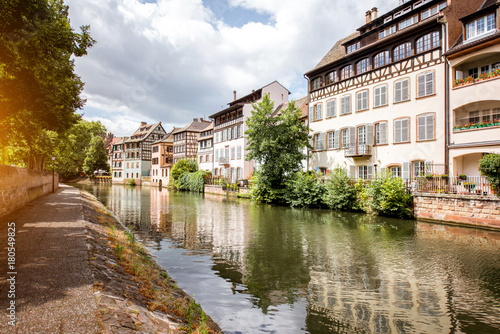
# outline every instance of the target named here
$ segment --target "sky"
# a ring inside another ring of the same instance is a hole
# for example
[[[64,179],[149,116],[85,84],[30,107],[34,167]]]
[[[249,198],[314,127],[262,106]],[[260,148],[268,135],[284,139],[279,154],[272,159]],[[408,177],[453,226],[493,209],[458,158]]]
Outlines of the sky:
[[[233,98],[233,90],[241,97],[276,80],[291,92],[289,99],[297,99],[307,94],[307,82],[303,74],[315,67],[336,41],[352,33],[365,23],[365,12],[376,6],[380,15],[398,6],[399,0],[373,0],[353,1],[331,0],[77,0],[66,0],[71,24],[77,32],[82,25],[90,25],[92,36],[97,42],[84,57],[75,59],[75,71],[86,84],[82,95],[87,101],[84,109],[79,111],[87,121],[100,121],[116,136],[130,136],[139,126],[141,121],[152,123],[160,122],[168,133],[172,128],[185,126],[195,118],[205,118],[225,108]]]

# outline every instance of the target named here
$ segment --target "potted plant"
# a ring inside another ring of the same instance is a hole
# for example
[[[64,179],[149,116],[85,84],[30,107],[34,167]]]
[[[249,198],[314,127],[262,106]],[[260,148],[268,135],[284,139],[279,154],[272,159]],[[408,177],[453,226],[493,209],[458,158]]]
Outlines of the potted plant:
[[[467,179],[467,175],[463,174],[460,174],[459,177],[460,180],[466,180]]]
[[[470,181],[464,183],[464,187],[466,188],[468,192],[472,192],[470,191],[474,190],[475,186],[476,186],[474,182]]]
[[[448,175],[444,174],[442,174],[441,177],[441,179],[446,180],[448,179]]]
[[[470,83],[474,83],[475,81],[475,79],[471,76],[469,76],[466,80],[465,78],[465,82],[469,84]]]

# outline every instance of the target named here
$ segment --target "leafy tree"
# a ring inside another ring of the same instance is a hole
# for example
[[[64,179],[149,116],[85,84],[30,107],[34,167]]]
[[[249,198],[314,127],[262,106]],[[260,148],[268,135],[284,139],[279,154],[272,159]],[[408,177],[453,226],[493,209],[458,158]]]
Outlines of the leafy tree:
[[[284,189],[286,180],[301,169],[301,161],[307,157],[303,152],[303,148],[310,147],[309,143],[308,128],[300,119],[301,115],[301,110],[295,106],[295,101],[289,103],[287,108],[279,115],[272,117],[274,110],[274,104],[266,93],[261,102],[253,105],[252,115],[246,120],[248,129],[245,133],[248,139],[248,153],[246,159],[250,160],[254,159],[260,163],[259,172],[259,181],[262,186],[274,189]]]
[[[491,184],[496,191],[500,190],[500,154],[487,154],[480,159],[479,164],[479,170],[486,178]]]
[[[284,197],[285,201],[291,206],[310,207],[320,207],[322,204],[322,197],[324,190],[321,180],[314,172],[311,171],[306,173],[300,172],[295,173],[293,177],[287,182]]]
[[[359,209],[359,207],[357,203],[358,189],[350,178],[346,168],[338,166],[331,172],[331,175],[325,183],[325,191],[323,195],[323,201],[330,209],[342,211],[355,211]]]
[[[188,189],[186,184],[186,188],[184,189],[184,183],[185,182],[181,183],[181,176],[184,174],[193,173],[198,170],[198,166],[195,160],[191,159],[183,159],[176,162],[172,168],[171,172],[171,176],[174,182],[169,182],[173,187],[177,189],[181,189],[181,188],[185,190]],[[187,182],[186,179],[182,180]]]
[[[107,160],[107,153],[104,145],[104,141],[102,137],[98,136],[93,136],[90,143],[90,146],[87,152],[83,167],[84,171],[89,175],[93,175],[93,172],[100,169],[104,170],[109,171],[109,166]]]
[[[412,196],[406,192],[406,186],[402,178],[392,177],[391,173],[388,172],[379,176],[368,185],[367,192],[368,201],[367,202],[367,206],[381,215],[390,217],[394,217],[404,219],[409,218],[413,215],[409,207],[412,201]]]
[[[0,147],[25,147],[19,152],[24,155],[16,157],[18,164],[25,164],[28,168],[41,169],[44,164],[43,156],[52,149],[54,144],[45,139],[52,136],[45,131],[61,133],[71,127],[81,117],[74,111],[83,107],[84,101],[80,96],[84,84],[74,72],[74,57],[82,57],[95,42],[89,35],[89,26],[82,26],[80,33],[75,32],[68,22],[68,7],[64,5],[62,0],[3,0],[0,9],[0,84],[0,101],[2,108],[0,115]]]

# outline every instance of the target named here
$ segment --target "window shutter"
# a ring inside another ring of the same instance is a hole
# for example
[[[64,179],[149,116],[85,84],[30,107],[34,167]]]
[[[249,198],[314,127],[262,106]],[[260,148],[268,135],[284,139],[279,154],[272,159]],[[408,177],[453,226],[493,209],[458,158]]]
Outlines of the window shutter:
[[[315,119],[313,117],[314,109],[313,105],[309,105],[309,122],[311,122]]]
[[[380,100],[380,105],[386,105],[387,103],[387,86],[383,86],[381,87]]]
[[[355,179],[356,177],[356,166],[352,165],[348,166],[350,167],[350,175],[351,179]]]
[[[361,93],[357,93],[356,96],[357,103],[356,110],[358,110],[358,111],[363,109],[362,102],[363,98],[362,97],[363,94]]]
[[[432,114],[426,116],[427,130],[426,139],[433,139],[435,138],[434,129],[434,114]]]
[[[335,130],[334,133],[334,149],[339,149],[340,147],[340,130]]]
[[[349,127],[349,143],[348,141],[349,146],[352,146],[356,144],[356,128],[354,127]]]
[[[402,167],[402,178],[405,179],[409,179],[410,177],[410,163],[408,162],[403,162]]]
[[[423,140],[427,139],[426,136],[426,116],[420,116],[417,118],[418,126],[418,138],[419,140]]]
[[[394,142],[397,143],[402,142],[401,134],[402,132],[402,120],[396,120],[394,123],[395,129],[395,133]]]
[[[405,119],[401,120],[401,136],[402,142],[406,142],[409,141],[409,126],[408,119]]]
[[[327,133],[323,132],[319,134],[319,144],[318,149],[321,150],[325,150],[326,134]]]
[[[368,165],[367,168],[367,179],[372,179],[373,177],[374,170],[374,166],[372,165]]]
[[[434,93],[434,73],[432,72],[426,74],[426,84],[425,95],[430,95]]]
[[[418,97],[426,96],[425,95],[425,91],[426,87],[425,80],[425,74],[418,76],[417,79],[418,83],[417,81],[418,88],[417,90],[418,92]]]
[[[408,80],[403,80],[401,83],[401,92],[402,90],[401,96],[402,100],[404,100],[405,101],[409,99],[409,80],[407,79]]]
[[[381,144],[387,144],[387,123],[385,122],[381,123],[379,123],[380,129],[380,138]]]
[[[320,103],[318,106],[318,112],[319,118],[317,119],[321,120],[323,119],[322,112],[322,107],[323,103]]]
[[[311,135],[309,139],[309,143],[311,147],[313,147],[314,150],[314,135]]]
[[[402,101],[402,81],[400,81],[395,83],[395,102],[399,102]]]
[[[366,144],[369,145],[373,145],[374,143],[374,125],[372,124],[367,124],[366,127],[366,133],[367,139]]]

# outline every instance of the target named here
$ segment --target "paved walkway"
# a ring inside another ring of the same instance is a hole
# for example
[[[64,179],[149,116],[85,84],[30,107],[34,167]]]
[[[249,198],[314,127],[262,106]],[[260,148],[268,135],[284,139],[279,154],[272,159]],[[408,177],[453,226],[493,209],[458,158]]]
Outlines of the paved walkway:
[[[97,311],[96,301],[92,291],[92,279],[84,228],[80,206],[79,190],[62,184],[55,194],[46,195],[30,203],[25,207],[6,217],[0,219],[0,333],[99,333],[99,327],[96,315]],[[11,286],[7,280],[8,266],[7,250],[8,246],[8,222],[14,222],[16,231],[15,280],[15,299],[10,299],[8,294]],[[15,300],[16,327],[10,327],[7,308],[11,300]]]

